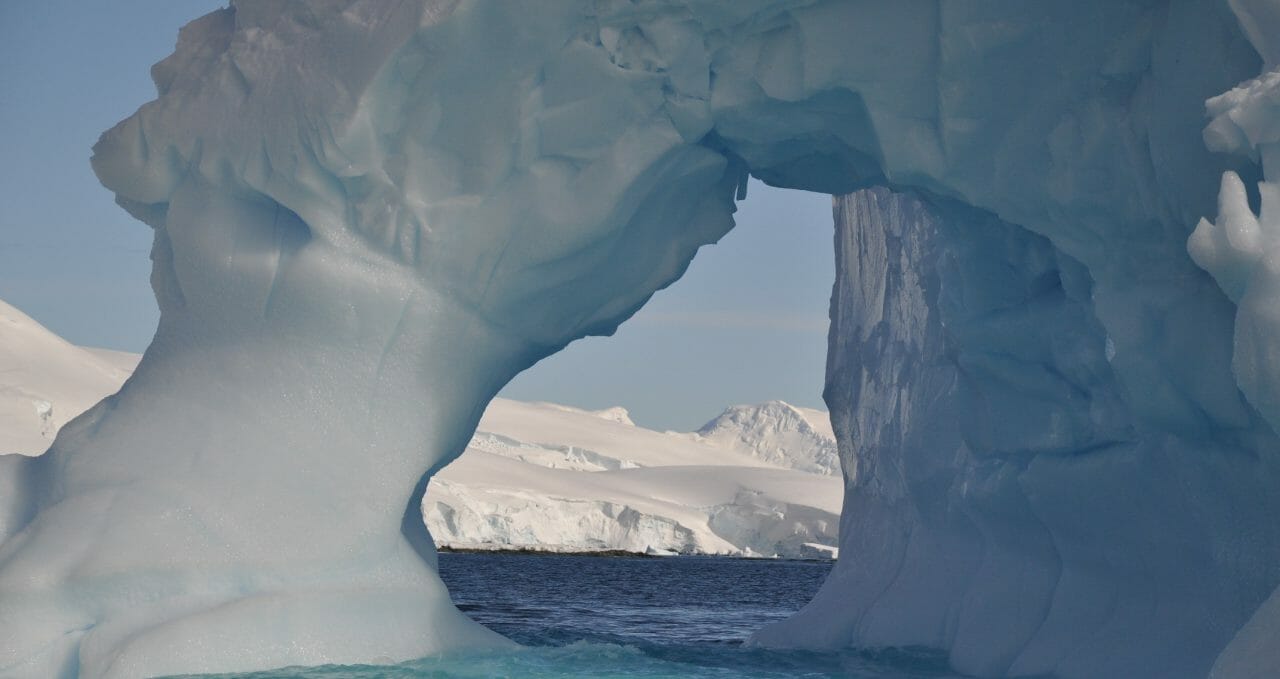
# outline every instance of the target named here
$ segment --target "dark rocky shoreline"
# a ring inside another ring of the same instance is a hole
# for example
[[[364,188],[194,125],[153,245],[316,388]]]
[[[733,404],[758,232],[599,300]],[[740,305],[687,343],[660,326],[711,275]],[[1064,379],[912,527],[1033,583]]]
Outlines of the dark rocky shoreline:
[[[752,557],[729,555],[690,554],[677,554],[663,555],[614,549],[589,551],[566,551],[542,550],[524,547],[518,548],[494,548],[456,547],[446,546],[437,546],[437,552],[444,554],[478,554],[532,556],[563,556],[613,558],[643,558],[647,559],[670,558],[705,558],[736,559],[758,561],[790,561],[832,563],[838,559],[800,558],[781,558]]]

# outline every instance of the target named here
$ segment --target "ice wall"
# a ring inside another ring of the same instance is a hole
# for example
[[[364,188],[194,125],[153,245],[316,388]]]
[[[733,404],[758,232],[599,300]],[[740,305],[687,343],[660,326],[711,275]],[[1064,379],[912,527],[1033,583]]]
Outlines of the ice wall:
[[[1212,121],[1205,130],[1205,143],[1216,151],[1246,155],[1261,162],[1265,178],[1257,184],[1259,210],[1251,208],[1250,193],[1239,176],[1231,172],[1223,173],[1216,224],[1203,218],[1189,240],[1188,249],[1197,263],[1212,274],[1222,288],[1237,304],[1232,368],[1241,389],[1268,419],[1274,429],[1280,422],[1280,396],[1276,386],[1280,376],[1280,355],[1275,338],[1280,337],[1280,265],[1275,256],[1280,245],[1280,187],[1274,181],[1280,159],[1280,98],[1280,4],[1255,0],[1232,0],[1231,5],[1255,49],[1264,58],[1264,73],[1207,102]],[[1280,672],[1280,587],[1258,609],[1217,659],[1212,677],[1263,677]]]
[[[867,228],[840,234],[901,258],[882,272],[852,269],[857,248],[845,248],[841,284],[882,282],[887,306],[870,318],[871,290],[838,292],[830,390],[850,488],[841,570],[798,621],[761,633],[759,643],[815,645],[927,643],[948,649],[958,669],[988,675],[1056,669],[1066,676],[1200,675],[1277,583],[1273,513],[1277,449],[1266,385],[1240,369],[1241,325],[1268,318],[1232,301],[1236,251],[1218,268],[1193,249],[1229,294],[1186,253],[1192,224],[1213,212],[1213,192],[1224,169],[1256,181],[1250,159],[1210,153],[1200,140],[1205,100],[1258,73],[1271,2],[1093,0],[1069,3],[807,0],[572,1],[528,7],[502,0],[237,2],[184,28],[175,54],[152,69],[159,96],[101,138],[93,166],[124,207],[155,229],[153,285],[163,313],[156,339],[125,389],[64,429],[49,454],[32,463],[0,460],[0,487],[22,487],[0,504],[0,674],[122,676],[409,658],[449,647],[502,644],[449,606],[418,511],[427,475],[460,453],[485,404],[512,375],[584,334],[608,333],[731,226],[732,199],[750,173],[777,185],[836,193],[881,183],[928,199],[929,210],[872,193]],[[901,344],[875,360],[864,327]],[[1273,344],[1258,331],[1256,356]]]
[[[1221,437],[1171,433],[1137,418],[1113,365],[1114,347],[1095,309],[1094,284],[1083,265],[1041,237],[972,208],[875,189],[836,198],[838,280],[834,289],[827,392],[848,482],[841,537],[842,559],[821,594],[796,619],[758,634],[760,643],[831,645],[915,644],[948,649],[955,667],[981,675],[1202,677],[1280,574],[1280,528],[1275,522],[1280,471],[1270,441],[1260,450]]]

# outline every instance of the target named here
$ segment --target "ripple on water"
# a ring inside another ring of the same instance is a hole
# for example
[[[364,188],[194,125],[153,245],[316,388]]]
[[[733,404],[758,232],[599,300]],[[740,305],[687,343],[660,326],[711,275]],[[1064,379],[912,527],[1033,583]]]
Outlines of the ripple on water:
[[[933,679],[956,676],[948,671],[945,658],[934,652],[910,649],[826,653],[745,648],[742,643],[753,630],[794,613],[812,597],[829,571],[830,563],[688,557],[658,559],[482,554],[440,554],[440,572],[459,608],[476,620],[526,646],[512,651],[453,652],[392,666],[324,666],[222,676],[243,679],[357,679],[625,677],[630,678],[745,678],[750,679],[848,677],[859,679]]]

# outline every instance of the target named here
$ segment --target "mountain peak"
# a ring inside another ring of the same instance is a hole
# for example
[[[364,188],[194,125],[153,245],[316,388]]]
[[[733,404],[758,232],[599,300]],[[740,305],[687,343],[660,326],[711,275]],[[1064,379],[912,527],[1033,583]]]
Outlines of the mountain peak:
[[[827,413],[813,409],[797,407],[780,400],[771,400],[764,403],[732,406],[702,427],[696,434],[722,446],[738,449],[777,466],[815,473],[833,475],[838,474],[840,467],[834,436]]]
[[[636,426],[629,415],[629,411],[624,407],[618,406],[611,407],[595,411],[590,411],[591,414],[597,417],[629,426]]]

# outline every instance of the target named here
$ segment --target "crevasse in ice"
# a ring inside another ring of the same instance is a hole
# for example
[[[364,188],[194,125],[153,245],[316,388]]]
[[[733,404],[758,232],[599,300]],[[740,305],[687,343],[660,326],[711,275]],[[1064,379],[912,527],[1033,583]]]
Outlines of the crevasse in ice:
[[[153,286],[163,314],[155,340],[126,388],[67,426],[43,458],[0,462],[0,674],[109,677],[407,659],[444,649],[505,644],[450,606],[418,508],[428,476],[461,452],[486,403],[514,374],[583,335],[609,333],[732,226],[733,201],[750,174],[780,186],[841,194],[872,185],[890,188],[839,199],[838,260],[827,390],[848,487],[839,567],[816,600],[793,621],[761,631],[754,643],[811,646],[926,644],[947,650],[956,669],[986,676],[1054,671],[1065,677],[1194,676],[1264,667],[1277,606],[1261,606],[1280,579],[1277,357],[1272,190],[1263,182],[1261,218],[1245,200],[1275,152],[1271,75],[1239,85],[1276,64],[1273,0],[1092,0],[1070,3],[660,0],[540,3],[537,8],[496,0],[236,2],[185,27],[174,54],[152,70],[159,96],[101,138],[92,162],[123,207],[155,229]]]

